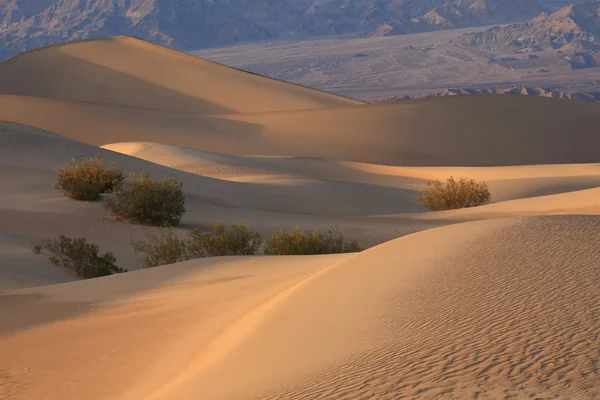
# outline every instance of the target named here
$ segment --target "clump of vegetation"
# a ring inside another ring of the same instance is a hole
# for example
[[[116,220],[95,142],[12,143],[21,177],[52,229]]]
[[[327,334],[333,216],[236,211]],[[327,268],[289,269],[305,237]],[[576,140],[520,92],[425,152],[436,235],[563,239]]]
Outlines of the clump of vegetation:
[[[115,189],[115,197],[107,199],[106,206],[115,216],[129,221],[148,225],[168,227],[177,225],[185,212],[185,196],[182,188],[184,184],[166,176],[162,181],[153,181],[147,172],[143,172],[139,175],[131,174],[131,180],[120,185]]]
[[[57,183],[55,189],[62,192],[65,196],[76,200],[93,201],[100,199],[101,193],[110,193],[124,181],[125,177],[122,169],[113,164],[111,167],[106,167],[104,160],[97,158],[84,158],[82,159],[72,158],[72,165],[61,166],[56,169],[58,176]]]
[[[39,244],[37,245],[32,246],[32,251],[33,249],[34,254],[38,255],[41,254],[42,248],[43,247]]]
[[[207,257],[226,256],[256,255],[259,251],[262,243],[259,233],[248,229],[244,221],[228,226],[221,224],[215,224],[210,232],[203,232],[198,228],[191,232],[187,239],[180,239],[174,231],[169,229],[161,230],[159,236],[148,235],[146,241],[132,241],[135,252],[143,255],[139,260],[145,268],[175,263],[187,260]]]
[[[479,206],[490,202],[491,196],[487,184],[470,179],[462,178],[457,181],[452,176],[444,183],[438,180],[429,181],[417,200],[426,208],[433,211],[449,210]]]
[[[258,232],[249,230],[246,225],[245,220],[227,227],[223,224],[217,224],[213,225],[211,232],[204,233],[199,227],[192,231],[187,243],[187,249],[190,259],[197,258],[219,256],[231,256],[256,255],[259,251],[261,247],[262,241]]]
[[[147,268],[176,263],[177,262],[188,260],[187,244],[186,240],[180,239],[172,229],[161,229],[158,236],[147,234],[146,240],[130,241],[136,254],[144,254],[140,259],[141,264]]]
[[[194,230],[184,239],[180,238],[172,229],[162,229],[158,236],[148,235],[145,240],[131,242],[136,253],[141,254],[140,262],[146,268],[169,264],[187,260],[207,257],[256,255],[260,253],[262,241],[259,233],[248,229],[244,221],[227,226],[220,224],[213,225],[211,232],[204,232],[199,228]],[[282,231],[268,238],[263,249],[264,255],[296,255],[329,254],[358,252],[363,250],[356,241],[347,241],[337,227],[332,227],[325,233],[320,233],[316,230],[310,231],[302,231],[297,228],[289,232]]]
[[[127,270],[116,265],[116,259],[113,254],[108,252],[99,256],[99,248],[97,245],[90,243],[84,238],[69,238],[62,235],[55,239],[45,239],[38,245],[33,246],[33,250],[35,254],[41,254],[43,248],[53,254],[48,260],[55,266],[62,265],[75,271],[77,275],[86,279],[114,274],[127,272]]]
[[[319,233],[316,229],[311,231],[301,231],[298,227],[288,232],[283,230],[266,239],[264,251],[264,255],[301,255],[332,254],[358,252],[363,250],[356,241],[347,242],[337,227],[331,227],[325,234]]]

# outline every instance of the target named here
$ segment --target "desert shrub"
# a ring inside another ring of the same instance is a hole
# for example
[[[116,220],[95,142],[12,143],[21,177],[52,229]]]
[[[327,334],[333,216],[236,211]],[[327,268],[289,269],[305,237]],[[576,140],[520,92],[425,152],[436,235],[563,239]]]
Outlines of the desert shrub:
[[[42,246],[38,244],[39,245],[36,245],[32,246],[32,251],[33,249],[34,254],[38,255],[41,254],[42,248]]]
[[[332,227],[325,234],[319,233],[316,229],[311,231],[302,231],[298,227],[288,232],[283,230],[273,235],[265,240],[264,255],[300,255],[331,254],[357,252],[363,251],[356,241],[347,242],[337,227]]]
[[[64,195],[76,200],[93,201],[98,199],[101,193],[110,193],[124,181],[125,177],[122,169],[113,164],[110,168],[106,168],[104,160],[97,158],[86,158],[80,159],[72,158],[72,165],[62,166],[56,169],[58,177],[55,189],[61,191]]]
[[[155,236],[148,234],[145,240],[131,241],[133,247],[136,254],[143,254],[140,258],[140,263],[146,268],[170,264],[182,261],[189,260],[187,250],[187,241],[179,238],[173,230],[169,229],[160,229],[159,236]]]
[[[161,230],[159,236],[148,235],[145,241],[131,241],[135,252],[142,255],[140,262],[145,268],[175,263],[176,262],[199,258],[220,256],[253,255],[257,254],[260,249],[262,241],[258,232],[250,231],[244,221],[228,226],[221,224],[215,224],[210,232],[204,232],[199,228],[192,231],[186,239],[180,239],[172,229]]]
[[[462,178],[457,181],[451,176],[445,183],[438,180],[429,181],[419,197],[418,200],[423,206],[430,210],[435,211],[465,208],[479,206],[487,203],[492,199],[487,184],[470,179]]]
[[[187,245],[188,251],[190,258],[195,258],[219,256],[229,256],[256,255],[260,249],[262,242],[259,232],[251,231],[246,227],[245,220],[227,227],[223,224],[217,224],[213,225],[211,232],[203,233],[199,227],[191,232]]]
[[[162,226],[176,226],[185,212],[185,196],[182,189],[183,184],[171,178],[166,177],[161,181],[153,181],[147,172],[143,172],[139,175],[132,174],[130,181],[123,184],[116,188],[114,198],[107,199],[106,206],[115,216],[131,221],[147,225]]]
[[[52,264],[57,266],[61,264],[75,271],[80,276],[84,278],[91,278],[126,272],[127,270],[116,265],[116,259],[112,253],[105,253],[99,256],[99,248],[97,245],[90,243],[84,238],[69,238],[62,235],[55,239],[44,239],[40,245],[34,246],[34,252],[40,255],[42,248],[54,254],[48,259]]]

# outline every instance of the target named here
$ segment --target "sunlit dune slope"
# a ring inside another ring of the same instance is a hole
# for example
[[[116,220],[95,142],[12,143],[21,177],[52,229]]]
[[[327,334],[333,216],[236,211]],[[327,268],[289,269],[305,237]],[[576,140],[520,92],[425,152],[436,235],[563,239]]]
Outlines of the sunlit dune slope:
[[[65,100],[96,102],[135,107],[198,113],[229,113],[305,109],[336,105],[362,104],[361,102],[304,87],[267,78],[227,67],[130,37],[121,37],[79,41],[47,47],[23,53],[0,64],[0,93],[43,97]]]
[[[494,202],[542,196],[592,188],[600,186],[600,164],[565,164],[491,167],[399,167],[306,157],[247,156],[224,154],[156,143],[143,143],[129,142],[106,145],[101,147],[117,152],[137,157],[154,163],[200,175],[231,181],[291,185],[289,184],[311,181],[321,181],[329,186],[339,185],[339,181],[369,184],[369,196],[376,196],[376,191],[385,188],[405,189],[407,193],[403,200],[416,202],[416,195],[423,187],[428,180],[437,179],[444,180],[451,176],[476,179],[488,183]],[[403,211],[408,213],[415,209],[406,205]],[[334,197],[326,197],[327,192],[321,192],[324,198],[336,199]],[[351,201],[357,201],[359,197],[353,197]]]
[[[491,95],[487,96],[461,96],[382,105],[366,105],[299,111],[215,116],[179,113],[17,96],[1,96],[0,119],[31,125],[95,145],[123,142],[155,142],[229,154],[321,157],[340,160],[407,166],[492,166],[599,162],[595,149],[600,145],[600,139],[595,127],[600,125],[600,104],[521,96]]]
[[[600,228],[600,218],[596,216],[560,216],[507,219],[460,224],[410,235],[364,252],[331,268],[268,308],[257,323],[251,313],[229,329],[248,331],[248,336],[238,341],[230,340],[227,331],[176,379],[163,386],[151,399],[193,399],[199,396],[214,399],[328,399],[467,398],[494,399],[506,397],[523,398],[594,398],[600,394],[598,383],[600,311],[600,273],[596,261],[600,255],[595,239]],[[235,376],[236,385],[224,384]]]
[[[99,400],[116,399],[140,379],[149,379],[149,388],[172,377],[220,332],[250,310],[320,270],[345,259],[348,255],[312,256],[308,264],[305,257],[229,257],[198,260],[98,279],[0,293],[0,355],[0,398],[26,400],[52,399],[71,400]]]
[[[21,399],[107,399],[134,400],[191,399],[333,399],[462,398],[593,398],[600,395],[598,370],[600,274],[595,261],[600,255],[595,239],[600,228],[600,216],[549,216],[490,220],[458,224],[409,235],[356,255],[325,257],[257,258],[230,258],[196,261],[90,281],[5,293],[2,304],[28,311],[2,325],[3,394]]]

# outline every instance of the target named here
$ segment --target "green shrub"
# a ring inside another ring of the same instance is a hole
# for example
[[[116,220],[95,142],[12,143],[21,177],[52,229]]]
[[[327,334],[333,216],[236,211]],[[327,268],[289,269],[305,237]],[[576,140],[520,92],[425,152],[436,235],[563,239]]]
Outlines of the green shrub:
[[[224,224],[216,224],[212,227],[212,231],[208,233],[204,233],[198,228],[192,231],[187,243],[187,248],[190,259],[203,257],[226,256],[256,255],[260,249],[262,242],[259,232],[251,231],[246,227],[245,220],[235,224],[231,224],[228,229]]]
[[[132,245],[136,253],[144,255],[139,260],[145,268],[169,264],[187,260],[207,257],[245,255],[256,255],[260,249],[261,244],[260,233],[248,230],[244,221],[235,224],[231,224],[228,228],[222,224],[215,224],[210,232],[204,233],[198,228],[191,232],[187,239],[180,239],[172,229],[161,230],[159,236],[146,235],[146,241],[132,241]]]
[[[147,172],[143,172],[139,175],[131,174],[131,181],[120,185],[115,191],[115,198],[106,199],[106,207],[116,216],[131,221],[147,225],[162,226],[176,226],[185,212],[185,196],[182,189],[183,184],[174,179],[165,177],[162,181],[153,181]]]
[[[38,255],[41,254],[42,248],[42,246],[38,244],[39,245],[36,245],[32,246],[32,251],[33,249],[34,254]]]
[[[264,251],[264,255],[303,255],[326,254],[332,254],[358,252],[363,250],[356,241],[346,242],[344,235],[340,233],[338,227],[332,227],[324,234],[320,233],[316,230],[302,232],[298,227],[289,232],[281,231],[266,239]]]
[[[457,181],[451,176],[446,183],[437,180],[429,181],[426,187],[418,198],[418,201],[426,208],[433,211],[447,210],[465,208],[479,206],[487,203],[492,199],[487,184],[478,182],[472,179],[461,178]]]
[[[76,200],[93,201],[98,199],[101,193],[110,193],[124,181],[125,177],[122,169],[114,165],[106,169],[104,160],[97,158],[84,158],[79,160],[73,157],[72,165],[62,166],[56,169],[58,177],[57,183],[55,189],[62,192],[65,196]]]
[[[91,278],[126,272],[128,271],[115,265],[116,259],[112,253],[106,253],[100,256],[98,246],[87,242],[85,238],[68,238],[62,235],[57,239],[44,239],[39,246],[34,246],[34,251],[40,250],[35,254],[40,254],[42,248],[54,254],[48,259],[52,264],[57,266],[61,264],[75,271],[79,277],[87,278]]]
[[[133,247],[136,254],[144,254],[140,259],[141,264],[146,268],[164,265],[171,264],[189,259],[187,251],[187,242],[179,238],[173,230],[169,229],[161,229],[158,237],[148,234],[145,241],[131,241]]]
[[[259,233],[248,229],[244,221],[226,226],[222,224],[215,224],[210,232],[203,232],[198,228],[192,231],[185,240],[181,238],[171,229],[161,229],[158,236],[147,235],[146,240],[132,241],[132,245],[136,253],[141,255],[140,262],[146,268],[169,264],[187,260],[207,257],[257,255],[261,249],[262,241]],[[328,254],[358,252],[363,250],[356,241],[347,242],[337,227],[332,227],[325,233],[320,233],[316,230],[304,232],[297,228],[289,232],[282,231],[267,239],[264,249],[264,255],[295,255]]]

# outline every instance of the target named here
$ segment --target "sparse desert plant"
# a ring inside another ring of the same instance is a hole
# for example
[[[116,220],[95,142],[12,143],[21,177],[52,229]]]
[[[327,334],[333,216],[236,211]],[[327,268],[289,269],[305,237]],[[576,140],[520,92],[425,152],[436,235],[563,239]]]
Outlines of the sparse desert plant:
[[[245,221],[232,224],[228,227],[223,224],[217,224],[213,225],[211,232],[203,233],[199,227],[191,232],[187,244],[188,253],[190,258],[195,258],[221,256],[229,256],[256,255],[260,249],[262,241],[258,232],[249,230],[246,225]]]
[[[302,231],[298,227],[288,232],[283,230],[273,235],[265,240],[264,255],[303,255],[326,254],[332,254],[358,252],[363,250],[356,241],[347,242],[344,236],[337,227],[332,227],[325,234],[319,233],[317,229],[310,231]]]
[[[215,224],[210,232],[204,232],[199,228],[192,231],[186,239],[182,239],[171,229],[161,229],[159,236],[147,235],[146,240],[132,241],[132,245],[136,253],[141,254],[140,262],[146,268],[169,264],[187,260],[207,257],[245,255],[256,255],[260,249],[262,241],[258,232],[250,231],[244,221],[228,226],[221,224]]]
[[[38,255],[41,254],[42,248],[43,247],[39,244],[37,245],[32,246],[32,251],[33,249],[34,254]]]
[[[175,232],[171,229],[160,229],[159,236],[155,236],[148,234],[145,240],[132,240],[131,243],[136,254],[144,254],[140,259],[141,264],[147,268],[170,264],[182,261],[189,259],[187,251],[187,241],[179,238]]]
[[[140,262],[146,268],[169,264],[192,259],[221,256],[237,256],[258,255],[261,249],[262,241],[259,233],[248,229],[244,220],[227,226],[223,224],[214,224],[210,232],[204,232],[199,228],[192,231],[185,239],[181,238],[171,229],[161,229],[158,236],[148,234],[145,240],[131,240],[132,245],[136,253],[141,255]],[[265,255],[296,255],[329,254],[358,252],[363,250],[356,241],[346,241],[345,237],[337,227],[332,227],[325,233],[320,233],[316,230],[310,231],[303,231],[298,228],[288,232],[282,230],[267,239],[263,251]]]
[[[490,202],[491,196],[487,184],[482,182],[478,182],[473,179],[460,178],[457,182],[452,176],[444,183],[438,180],[429,181],[418,198],[419,202],[428,209],[434,211],[449,210],[479,206]]]
[[[93,201],[98,199],[101,193],[110,193],[125,180],[125,176],[122,169],[113,164],[111,167],[106,167],[104,160],[97,158],[84,158],[82,159],[72,158],[72,165],[61,166],[56,169],[58,177],[55,189],[60,191],[66,196],[76,200]]]
[[[127,272],[127,270],[116,265],[116,259],[113,254],[108,252],[99,256],[99,248],[97,245],[90,243],[84,238],[70,238],[62,235],[55,239],[46,239],[42,240],[41,244],[34,246],[35,251],[40,250],[35,254],[40,254],[43,248],[53,254],[49,259],[52,264],[57,266],[61,264],[64,266],[73,270],[80,276],[86,279],[114,274]]]
[[[117,217],[141,224],[168,227],[177,225],[185,212],[185,196],[182,188],[184,184],[166,176],[162,181],[153,181],[147,172],[143,172],[139,175],[132,174],[130,181],[118,186],[115,191],[115,197],[106,199],[106,207]]]

